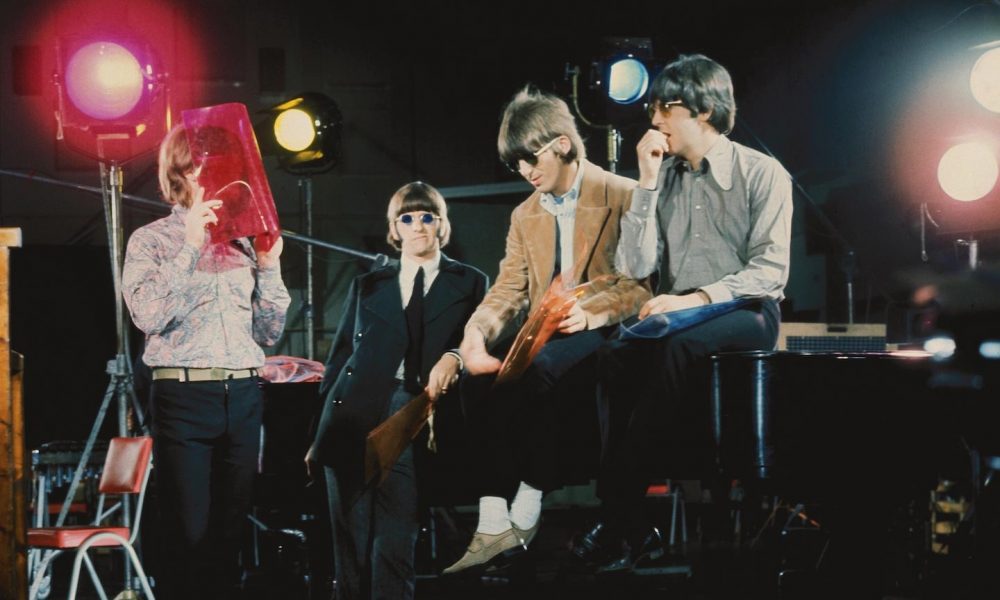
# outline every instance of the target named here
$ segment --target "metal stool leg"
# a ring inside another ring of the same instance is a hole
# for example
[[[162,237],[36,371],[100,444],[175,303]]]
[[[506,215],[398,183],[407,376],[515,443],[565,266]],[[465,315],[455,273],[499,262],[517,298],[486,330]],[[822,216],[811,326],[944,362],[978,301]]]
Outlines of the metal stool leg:
[[[84,563],[88,571],[93,584],[101,600],[108,600],[104,587],[87,552],[85,551],[81,554]],[[75,597],[75,588],[70,595],[68,599],[73,600]]]
[[[145,597],[150,600],[155,600],[146,575],[135,551],[129,542],[117,534],[107,532],[103,532],[94,535],[87,539],[78,549],[74,563],[70,585],[69,600],[74,600],[77,592],[81,565],[85,560],[90,564],[86,553],[93,544],[103,539],[113,539],[125,550],[138,577]],[[102,591],[98,588],[103,600],[106,600]]]

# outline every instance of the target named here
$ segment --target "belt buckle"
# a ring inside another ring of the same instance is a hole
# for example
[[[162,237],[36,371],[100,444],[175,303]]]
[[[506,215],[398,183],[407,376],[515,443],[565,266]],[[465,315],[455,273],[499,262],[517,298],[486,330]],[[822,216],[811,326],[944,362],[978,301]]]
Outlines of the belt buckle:
[[[221,381],[227,379],[227,373],[225,368],[211,367],[209,371],[210,378],[213,380],[217,380]]]

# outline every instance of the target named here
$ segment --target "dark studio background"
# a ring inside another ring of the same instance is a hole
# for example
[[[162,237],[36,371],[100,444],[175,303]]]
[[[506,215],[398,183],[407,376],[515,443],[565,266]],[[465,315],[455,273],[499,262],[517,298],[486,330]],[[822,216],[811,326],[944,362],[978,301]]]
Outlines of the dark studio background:
[[[918,181],[925,175],[898,158],[900,124],[914,98],[926,96],[935,70],[957,73],[970,45],[1000,38],[1000,7],[959,1],[612,3],[587,10],[582,3],[106,2],[124,21],[141,23],[148,4],[166,14],[157,25],[169,32],[189,32],[197,48],[181,33],[159,53],[172,74],[173,110],[233,101],[245,102],[252,114],[300,92],[323,92],[338,103],[344,117],[342,161],[335,169],[314,178],[316,238],[369,252],[387,252],[383,210],[392,190],[415,178],[443,188],[517,181],[496,160],[496,129],[504,102],[528,81],[567,96],[569,88],[563,76],[567,62],[584,67],[600,55],[604,36],[651,37],[655,55],[665,61],[683,53],[702,52],[720,61],[734,76],[740,120],[732,137],[751,146],[759,147],[755,133],[801,182],[855,250],[856,320],[881,323],[904,308],[910,289],[896,282],[895,273],[920,264],[917,206],[924,201],[947,208],[936,185],[899,184],[901,175]],[[106,386],[105,362],[115,354],[113,302],[100,198],[39,183],[0,176],[0,226],[23,228],[25,247],[13,251],[13,346],[26,355],[26,423],[29,448],[51,439],[84,439]],[[0,169],[23,170],[88,185],[99,185],[97,166],[55,141],[48,59],[54,29],[48,22],[64,4],[56,2],[4,2],[0,21]],[[845,315],[841,247],[799,193],[793,230],[793,268],[783,311],[786,320],[843,322]],[[454,232],[448,254],[496,275],[510,212],[526,193],[449,199]],[[351,258],[317,249],[316,271],[317,357],[323,359],[340,314],[348,280],[364,266]],[[301,298],[305,287],[304,254],[301,244],[285,243],[284,277],[294,296],[285,338],[274,349],[277,354],[305,355]],[[279,170],[274,157],[265,157],[283,227],[301,232],[303,225],[296,178]],[[148,155],[126,165],[126,192],[156,199],[155,165]],[[931,235],[931,262],[945,269],[963,262],[952,243],[957,234]],[[646,123],[639,122],[623,128],[623,171],[635,170],[634,146]],[[985,230],[1000,224],[997,191],[979,203],[977,221]],[[124,223],[127,234],[159,215],[142,208],[126,205]],[[606,164],[603,132],[583,128],[594,163]],[[941,122],[977,109],[958,100],[936,105]],[[991,261],[998,255],[989,232],[984,238],[983,260]],[[41,59],[24,64],[20,57],[25,47],[38,47]],[[994,114],[978,122],[995,133],[1000,122]],[[928,129],[928,154],[942,142]]]

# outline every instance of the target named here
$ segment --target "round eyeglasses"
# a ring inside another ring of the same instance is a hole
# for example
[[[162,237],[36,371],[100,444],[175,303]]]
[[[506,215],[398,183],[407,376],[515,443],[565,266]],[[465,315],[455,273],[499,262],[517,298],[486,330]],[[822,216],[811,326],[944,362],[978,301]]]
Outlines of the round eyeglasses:
[[[441,217],[428,212],[424,212],[415,217],[412,213],[403,214],[396,218],[398,221],[407,226],[412,226],[418,219],[424,226],[430,226],[435,224],[440,221]]]
[[[537,166],[539,157],[547,150],[551,148],[562,136],[559,136],[549,141],[536,151],[529,153],[525,152],[514,156],[504,164],[511,172],[520,173],[520,161],[524,161],[531,167]]]

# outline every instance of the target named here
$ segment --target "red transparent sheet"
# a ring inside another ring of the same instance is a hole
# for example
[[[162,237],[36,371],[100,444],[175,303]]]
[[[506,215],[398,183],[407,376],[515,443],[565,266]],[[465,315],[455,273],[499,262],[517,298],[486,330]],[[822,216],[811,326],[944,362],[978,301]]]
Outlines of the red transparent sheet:
[[[501,366],[495,381],[494,385],[515,381],[521,376],[557,329],[560,323],[566,318],[574,303],[606,289],[616,280],[613,276],[606,275],[577,286],[563,285],[562,275],[558,275],[553,280],[539,303],[531,312],[519,331]]]
[[[424,391],[370,432],[366,437],[365,462],[365,480],[366,486],[378,478],[380,484],[385,479],[402,453],[432,416],[434,406],[430,401],[428,394]]]
[[[532,311],[516,337],[496,377],[494,385],[518,379],[568,314],[574,303],[606,290],[618,280],[609,274],[576,286],[562,284],[562,276],[558,275],[553,280],[537,307]],[[370,484],[377,478],[380,484],[384,480],[401,454],[427,422],[431,424],[431,430],[428,448],[435,452],[433,421],[434,407],[425,391],[410,401],[406,405],[375,428],[366,436],[365,465],[365,483]]]
[[[254,236],[257,250],[269,250],[281,233],[273,198],[263,166],[260,152],[245,105],[237,102],[182,111],[182,116],[199,183],[205,190],[205,199],[222,199],[222,207],[216,210],[218,223],[210,229],[212,243],[222,243],[240,238]]]

